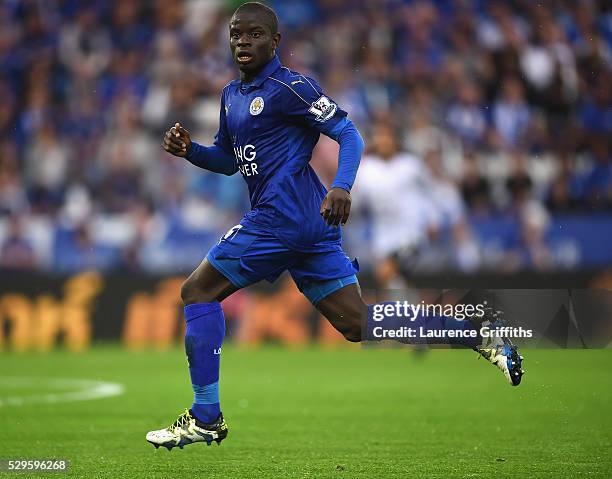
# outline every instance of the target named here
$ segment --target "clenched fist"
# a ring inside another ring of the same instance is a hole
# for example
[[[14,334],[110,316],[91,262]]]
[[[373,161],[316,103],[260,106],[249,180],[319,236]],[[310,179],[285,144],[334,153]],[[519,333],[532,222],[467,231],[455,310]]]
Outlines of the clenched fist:
[[[163,149],[176,156],[185,157],[191,145],[190,133],[178,123],[177,123],[165,133],[162,144]]]

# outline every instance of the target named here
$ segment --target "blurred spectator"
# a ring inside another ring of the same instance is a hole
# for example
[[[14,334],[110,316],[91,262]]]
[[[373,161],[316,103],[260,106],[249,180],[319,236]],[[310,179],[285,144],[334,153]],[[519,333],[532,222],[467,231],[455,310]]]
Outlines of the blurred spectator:
[[[560,171],[552,181],[546,194],[546,206],[551,213],[568,213],[578,211],[581,207],[581,202],[573,190],[573,184],[571,170],[571,161],[567,158],[563,158],[560,162],[561,164]]]
[[[111,26],[109,30],[110,39],[114,47],[120,50],[141,49],[146,49],[149,43],[152,33],[152,29],[143,13],[143,2],[140,0],[113,1],[111,19]]]
[[[90,222],[86,221],[78,226],[76,229],[58,230],[56,234],[63,237],[61,241],[56,241],[55,262],[54,267],[57,271],[64,272],[69,272],[80,271],[93,268],[112,269],[118,265],[119,259],[117,252],[112,247],[96,242],[92,236],[91,230],[92,226]]]
[[[29,184],[46,189],[59,195],[62,189],[67,176],[69,159],[67,146],[58,135],[53,125],[49,123],[44,123],[33,138],[33,142],[26,147],[25,156],[25,160],[26,178]]]
[[[421,160],[411,155],[400,151],[396,132],[389,124],[380,123],[375,126],[371,139],[372,153],[364,158],[354,188],[354,213],[360,212],[368,216],[372,226],[370,251],[377,268],[375,272],[381,285],[387,285],[407,261],[413,262],[420,249],[426,241],[433,223],[434,208],[427,187],[426,171]]]
[[[505,80],[501,90],[500,98],[493,104],[492,121],[494,127],[493,138],[494,146],[502,149],[511,150],[518,148],[523,149],[527,142],[526,135],[530,126],[531,114],[529,107],[526,102],[523,88],[520,82],[517,78],[510,77]]]
[[[18,214],[26,211],[28,207],[26,192],[23,187],[24,183],[21,178],[18,166],[18,158],[17,145],[9,140],[0,142],[0,218],[4,215]]]
[[[486,177],[481,174],[477,159],[474,155],[468,155],[465,157],[463,177],[461,183],[461,190],[463,198],[473,216],[486,217],[492,213],[492,206],[490,194],[490,184]]]
[[[53,125],[45,122],[39,128],[25,150],[25,168],[26,178],[30,186],[29,195],[32,209],[39,213],[54,214],[60,206],[62,201],[65,183],[67,177],[69,160],[69,150],[57,133]]]
[[[474,81],[464,80],[458,85],[457,90],[456,97],[449,107],[447,117],[447,121],[450,131],[460,139],[465,148],[469,150],[479,148],[483,145],[484,135],[486,131],[487,123],[484,107],[481,102],[481,93]]]
[[[17,216],[10,216],[8,224],[8,231],[4,241],[0,246],[0,268],[17,269],[23,270],[28,269],[34,269],[37,265],[33,246],[25,236],[23,231],[21,222]]]
[[[93,6],[84,6],[76,15],[74,21],[62,29],[59,40],[59,56],[61,60],[70,70],[77,80],[89,81],[95,79],[109,64],[111,57],[111,42],[108,28],[101,27],[97,22],[98,13]]]
[[[430,199],[432,208],[434,212],[434,219],[430,228],[430,237],[436,239],[437,247],[432,249],[435,253],[435,268],[429,268],[434,270],[451,269],[457,269],[464,272],[473,271],[478,268],[480,261],[478,247],[467,221],[465,205],[458,188],[445,174],[439,149],[431,149],[425,155],[425,163],[428,170],[429,178],[426,194]],[[450,240],[451,245],[444,241],[447,236]]]
[[[100,188],[99,197],[105,212],[114,213],[120,213],[126,211],[142,195],[141,182],[141,172],[134,163],[134,159],[127,154],[125,150],[117,149],[109,159],[109,165],[100,184]]]
[[[584,173],[576,177],[576,184],[579,190],[579,193],[588,207],[594,210],[612,209],[612,158],[609,145],[610,141],[610,136],[595,136],[593,135],[590,140],[591,150],[591,158],[592,163],[589,169]]]
[[[587,140],[592,136],[607,136],[609,138],[612,133],[612,94],[610,85],[612,81],[612,72],[608,71],[598,78],[594,86],[589,88],[590,92],[589,96],[585,98],[583,102],[580,106],[579,115],[579,121]]]
[[[509,270],[528,269],[546,270],[552,268],[552,255],[545,241],[545,235],[550,225],[550,217],[543,205],[534,198],[532,188],[534,184],[527,171],[525,159],[519,155],[513,158],[513,172],[506,181],[506,186],[512,199],[511,204],[511,212],[518,220],[520,227],[516,245],[509,253],[503,267]]]

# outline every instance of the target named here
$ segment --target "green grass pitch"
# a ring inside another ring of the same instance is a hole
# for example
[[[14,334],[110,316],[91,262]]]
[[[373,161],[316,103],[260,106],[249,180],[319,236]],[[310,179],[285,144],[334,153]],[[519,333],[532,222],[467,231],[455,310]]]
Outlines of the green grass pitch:
[[[512,389],[498,370],[469,350],[434,350],[420,358],[408,350],[315,349],[291,350],[278,348],[240,349],[229,346],[223,350],[221,385],[222,406],[231,432],[221,446],[196,444],[178,450],[155,449],[143,439],[148,430],[168,425],[191,400],[186,361],[183,351],[128,353],[116,347],[99,347],[80,355],[63,352],[44,354],[0,354],[1,397],[32,394],[31,390],[11,386],[6,377],[33,377],[94,379],[124,383],[126,390],[122,396],[80,402],[0,407],[0,458],[61,457],[71,460],[70,473],[4,473],[6,477],[169,478],[199,477],[214,478],[293,478],[518,477],[612,477],[612,350],[533,350],[524,352],[526,373],[522,386]]]

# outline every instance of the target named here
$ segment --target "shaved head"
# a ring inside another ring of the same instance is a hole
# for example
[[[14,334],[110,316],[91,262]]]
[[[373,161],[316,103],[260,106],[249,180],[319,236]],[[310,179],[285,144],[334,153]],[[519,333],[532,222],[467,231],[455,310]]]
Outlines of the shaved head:
[[[253,14],[258,17],[259,20],[269,28],[272,35],[278,33],[278,19],[276,14],[273,9],[259,2],[247,2],[237,8],[233,15],[234,17],[241,13]]]

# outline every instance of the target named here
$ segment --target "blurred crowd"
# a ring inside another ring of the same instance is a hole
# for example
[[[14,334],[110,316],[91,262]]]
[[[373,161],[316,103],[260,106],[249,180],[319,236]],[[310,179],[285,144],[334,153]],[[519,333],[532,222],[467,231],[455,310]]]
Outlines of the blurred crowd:
[[[368,150],[354,191],[355,211],[345,234],[347,246],[366,270],[390,260],[423,271],[457,269],[461,271],[574,268],[582,267],[580,245],[569,241],[554,249],[547,237],[558,217],[605,218],[612,223],[612,5],[604,0],[316,0],[281,0],[270,3],[279,14],[283,36],[279,53],[286,66],[317,78],[327,93],[343,107],[364,134]],[[0,267],[71,271],[94,266],[103,270],[186,271],[194,267],[219,235],[234,225],[248,208],[247,190],[239,175],[228,177],[198,172],[194,167],[160,148],[163,131],[179,120],[201,144],[210,142],[218,126],[219,92],[237,73],[229,54],[227,24],[232,11],[240,2],[216,0],[3,0],[0,4]],[[337,144],[323,138],[312,161],[323,181],[329,184],[335,173]],[[512,225],[512,238],[490,243],[507,223]],[[377,273],[384,280],[390,276],[383,266]]]

